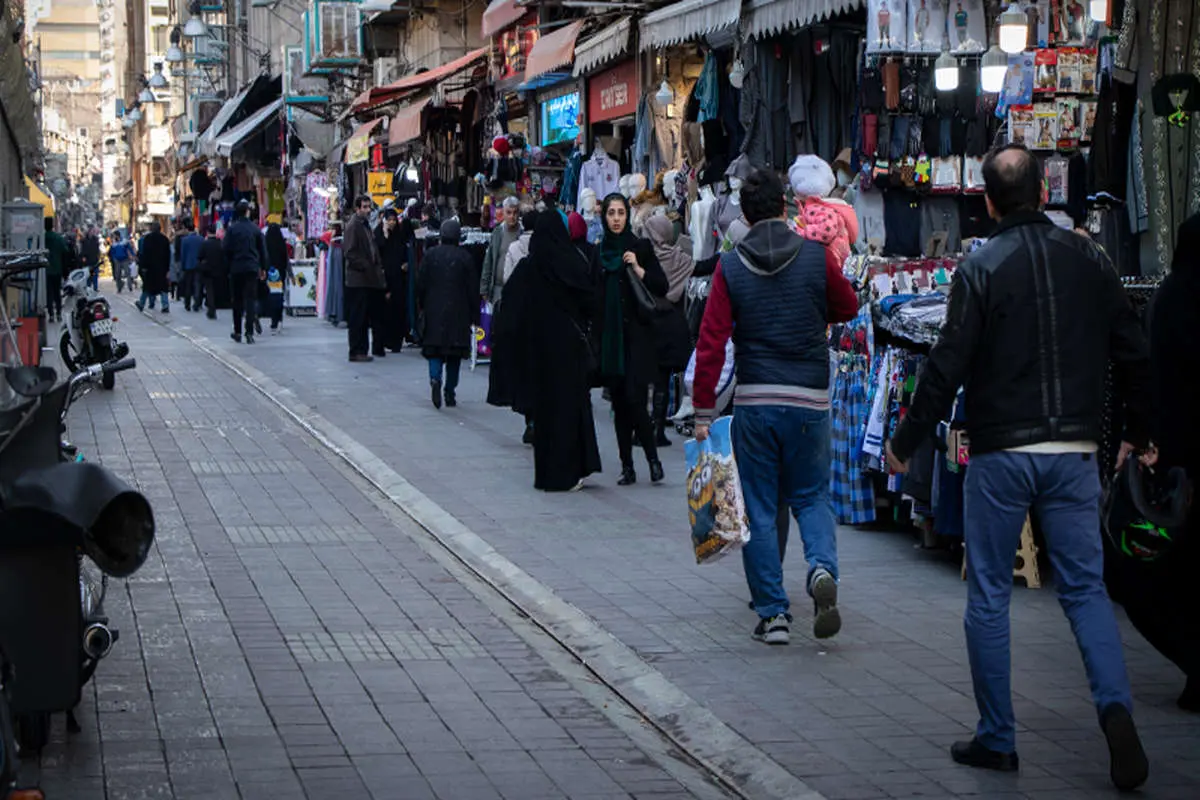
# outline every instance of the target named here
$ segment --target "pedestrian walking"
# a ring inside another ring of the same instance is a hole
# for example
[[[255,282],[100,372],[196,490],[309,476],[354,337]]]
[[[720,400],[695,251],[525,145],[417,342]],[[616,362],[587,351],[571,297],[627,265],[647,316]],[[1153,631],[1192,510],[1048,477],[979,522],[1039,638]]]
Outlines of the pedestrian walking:
[[[207,319],[216,319],[217,293],[217,286],[228,285],[229,279],[222,242],[218,237],[215,225],[210,222],[205,233],[205,238],[199,252],[197,267],[204,285],[204,291]]]
[[[178,301],[183,299],[184,282],[183,281],[182,242],[187,233],[182,219],[176,219],[172,234],[172,258],[168,274],[169,288],[172,298]]]
[[[380,255],[387,287],[387,298],[383,308],[383,318],[379,324],[386,347],[394,352],[400,352],[409,329],[408,318],[408,250],[413,238],[412,224],[406,220],[402,222],[395,208],[390,206],[382,212],[382,219],[375,231],[376,245]]]
[[[370,362],[375,357],[385,357],[386,351],[381,323],[384,315],[383,307],[387,300],[386,279],[374,235],[367,224],[374,204],[368,195],[360,195],[356,200],[354,212],[346,225],[343,241],[343,254],[345,266],[345,312],[348,322],[349,360],[353,362]]]
[[[64,262],[68,252],[66,238],[55,229],[55,219],[47,216],[44,221],[45,237],[45,247],[47,251],[46,284],[47,306],[47,321],[61,321],[62,303],[62,285]]]
[[[644,231],[667,278],[668,288],[655,318],[655,328],[658,356],[658,374],[655,380],[652,402],[652,417],[657,447],[670,446],[671,442],[666,435],[671,376],[685,370],[692,351],[690,331],[683,307],[683,294],[694,271],[694,262],[690,252],[690,239],[685,239],[686,248],[681,246],[675,224],[664,214],[655,214],[644,220]]]
[[[258,282],[265,277],[268,261],[264,237],[257,225],[250,220],[251,204],[243,199],[235,208],[235,220],[226,233],[223,242],[224,259],[230,277],[233,326],[231,337],[236,343],[243,340],[243,323],[246,344],[253,344],[255,331],[258,325]]]
[[[272,222],[268,227],[265,236],[268,261],[265,283],[267,291],[266,307],[270,317],[270,328],[273,335],[278,333],[284,313],[284,292],[293,280],[287,246],[280,225]]]
[[[1013,561],[1028,512],[1036,511],[1056,574],[1060,602],[1070,621],[1087,670],[1100,725],[1109,743],[1112,782],[1122,790],[1134,789],[1147,779],[1148,763],[1133,721],[1130,687],[1114,610],[1105,590],[1099,508],[1101,491],[1096,448],[1101,435],[1105,376],[1110,360],[1125,391],[1127,419],[1119,460],[1141,449],[1146,465],[1157,460],[1147,437],[1151,385],[1147,343],[1110,260],[1089,238],[1057,228],[1040,210],[1045,197],[1039,161],[1021,145],[1008,145],[988,155],[983,166],[987,208],[999,225],[987,244],[967,257],[955,271],[942,336],[925,363],[912,404],[887,447],[888,464],[902,473],[915,450],[950,413],[956,393],[964,386],[971,454],[965,485],[965,544],[968,596],[964,625],[976,701],[981,716],[973,739],[953,744],[952,759],[969,766],[1006,771],[1018,769],[1014,713],[1011,695],[1010,619]]]
[[[784,499],[798,523],[808,564],[806,588],[814,603],[813,633],[818,639],[837,635],[842,623],[837,605],[838,571],[835,523],[830,497],[831,449],[828,355],[825,330],[829,324],[851,320],[857,314],[857,298],[836,260],[822,244],[796,236],[784,220],[784,188],[776,174],[762,169],[749,175],[741,191],[741,205],[751,229],[733,250],[723,255],[714,273],[697,346],[694,390],[697,441],[705,441],[715,413],[717,383],[724,363],[726,343],[732,335],[736,351],[735,373],[737,381],[732,435],[752,537],[742,553],[745,572],[759,621],[752,637],[772,645],[790,642],[789,600],[783,584],[781,542],[787,527],[778,527],[778,503]]]
[[[417,298],[422,320],[421,329],[422,353],[428,362],[432,403],[440,410],[444,398],[447,407],[457,406],[456,394],[462,359],[469,358],[472,345],[471,326],[477,310],[478,300],[473,277],[474,265],[470,254],[460,246],[461,226],[457,220],[449,219],[441,224],[440,235],[441,243],[426,254],[417,276]]]
[[[88,270],[87,285],[94,291],[98,291],[98,281],[101,256],[101,246],[98,231],[94,226],[90,226],[80,242],[80,257],[82,265]]]
[[[480,287],[481,298],[498,306],[505,280],[504,268],[505,258],[509,249],[520,237],[522,232],[519,216],[519,200],[511,195],[502,202],[502,221],[493,231],[483,260]]]
[[[184,220],[183,227],[184,232],[179,245],[182,278],[181,293],[184,304],[185,310],[199,312],[202,305],[203,287],[201,281],[201,275],[198,269],[199,252],[204,240],[202,236],[195,232],[193,221],[189,218]]]
[[[516,267],[501,305],[505,314],[511,301],[522,304],[520,330],[521,353],[526,354],[529,391],[536,428],[534,447],[535,488],[550,492],[580,489],[586,476],[602,471],[590,395],[591,344],[586,334],[595,305],[595,287],[590,263],[571,241],[564,215],[554,210],[541,214],[531,241],[531,254]]]
[[[123,240],[121,234],[118,232],[113,234],[113,238],[109,251],[109,259],[112,266],[117,292],[121,293],[126,287],[132,288],[133,284],[131,272],[132,254],[132,246]]]
[[[592,336],[597,344],[599,382],[608,390],[614,414],[614,425],[622,471],[617,485],[628,486],[637,481],[632,452],[634,432],[643,445],[652,483],[660,483],[664,476],[647,407],[648,389],[658,376],[658,357],[653,315],[641,309],[634,295],[633,281],[639,281],[652,295],[665,296],[668,282],[649,242],[635,236],[629,226],[630,202],[622,195],[615,193],[604,198],[601,211],[605,232],[593,262],[592,271],[597,297],[592,322]]]
[[[1149,311],[1150,350],[1154,390],[1155,440],[1160,443],[1158,473],[1181,466],[1194,486],[1200,481],[1200,426],[1196,419],[1196,409],[1200,408],[1200,352],[1195,345],[1200,339],[1200,215],[1193,215],[1180,226],[1171,271],[1156,292]],[[1111,551],[1106,568],[1106,583],[1112,597],[1123,605],[1130,620],[1141,635],[1185,674],[1185,686],[1176,704],[1185,711],[1200,713],[1200,591],[1195,580],[1200,573],[1200,514],[1194,501],[1184,530],[1173,530],[1171,548],[1154,560],[1140,561]]]
[[[161,231],[161,226],[157,221],[149,224],[149,232],[143,235],[139,243],[138,262],[142,288],[140,297],[136,304],[139,311],[144,311],[147,304],[153,310],[157,300],[161,298],[161,312],[165,314],[169,313],[169,286],[168,277],[171,261],[171,243]]]

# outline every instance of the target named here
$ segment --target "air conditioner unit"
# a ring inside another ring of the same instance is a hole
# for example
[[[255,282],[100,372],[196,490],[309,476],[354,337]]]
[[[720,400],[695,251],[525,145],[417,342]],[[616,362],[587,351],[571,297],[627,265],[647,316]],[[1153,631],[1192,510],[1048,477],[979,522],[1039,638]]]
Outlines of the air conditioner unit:
[[[393,57],[380,57],[375,59],[373,64],[374,72],[373,79],[375,87],[380,87],[385,86],[400,78],[400,59]]]

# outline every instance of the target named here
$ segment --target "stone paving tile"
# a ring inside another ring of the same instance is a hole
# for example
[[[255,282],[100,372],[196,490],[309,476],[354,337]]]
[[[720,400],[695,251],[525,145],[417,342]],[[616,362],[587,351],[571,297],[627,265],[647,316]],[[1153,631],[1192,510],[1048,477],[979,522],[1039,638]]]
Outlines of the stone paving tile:
[[[78,713],[83,732],[67,737],[58,718],[41,763],[24,765],[27,773],[38,771],[51,800],[139,798],[283,800],[338,797],[429,798],[448,800],[568,795],[556,779],[578,792],[628,797],[646,781],[682,794],[685,788],[554,672],[539,654],[382,513],[300,429],[200,350],[134,314],[125,327],[140,368],[120,375],[115,392],[93,392],[73,409],[69,434],[87,457],[112,468],[149,497],[159,526],[156,544],[144,568],[129,580],[111,584],[107,611],[123,636],[85,691]],[[624,789],[607,750],[591,757],[592,747],[616,746],[639,755]]]
[[[969,734],[976,718],[960,621],[965,593],[956,562],[944,554],[919,550],[907,536],[884,530],[844,529],[840,536],[844,632],[835,642],[819,643],[808,635],[812,612],[804,600],[799,545],[789,560],[788,588],[796,602],[792,648],[768,649],[749,640],[753,620],[738,558],[698,568],[693,562],[682,525],[682,447],[662,451],[669,477],[663,486],[614,487],[617,461],[608,410],[596,397],[597,428],[606,470],[578,495],[546,495],[532,490],[532,454],[519,442],[522,424],[511,412],[486,406],[487,369],[464,373],[458,409],[435,411],[429,404],[425,365],[413,350],[365,366],[346,363],[345,332],[316,319],[287,319],[283,334],[246,347],[228,342],[226,318],[216,323],[190,317],[170,321],[247,361],[361,443],[508,558],[587,614],[784,766],[832,796],[908,797],[904,776],[913,774],[921,796],[1107,796],[1105,754],[1073,637],[1051,591],[1015,590],[1013,603],[1014,681],[1023,777],[971,776],[947,762],[948,743]],[[1145,797],[1200,796],[1200,721],[1174,709],[1183,678],[1121,620],[1140,727],[1155,763]],[[434,585],[422,580],[386,589],[408,609],[446,614]],[[222,520],[239,518],[245,501],[216,482]],[[162,428],[164,434],[191,437],[198,448],[232,446],[190,430]],[[163,391],[205,391],[203,379],[184,378],[185,386],[154,386]],[[320,503],[323,524],[347,524],[332,504]],[[306,447],[298,437],[279,439],[284,458]],[[539,731],[516,724],[515,738],[527,746]],[[428,726],[413,737],[452,738],[450,731]],[[173,405],[189,400],[165,401],[164,417],[185,420]],[[571,741],[567,732],[550,730],[546,742]],[[227,458],[217,452],[187,455],[187,460]],[[484,696],[489,709],[508,701]],[[519,684],[522,675],[503,663]]]

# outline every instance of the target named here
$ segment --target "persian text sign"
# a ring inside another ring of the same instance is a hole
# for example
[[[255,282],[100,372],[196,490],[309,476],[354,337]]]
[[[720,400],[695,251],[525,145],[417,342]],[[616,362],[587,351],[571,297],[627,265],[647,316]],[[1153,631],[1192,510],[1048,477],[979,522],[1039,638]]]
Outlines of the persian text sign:
[[[588,80],[588,122],[593,123],[605,121],[635,114],[639,98],[636,62],[631,60],[597,74]]]

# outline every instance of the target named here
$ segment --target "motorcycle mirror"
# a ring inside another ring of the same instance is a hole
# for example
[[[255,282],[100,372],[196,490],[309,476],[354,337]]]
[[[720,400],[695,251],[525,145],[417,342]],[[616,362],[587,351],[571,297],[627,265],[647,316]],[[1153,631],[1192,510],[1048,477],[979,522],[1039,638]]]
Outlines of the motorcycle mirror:
[[[44,396],[55,386],[57,379],[57,373],[53,368],[47,367],[21,366],[5,366],[4,371],[6,380],[14,392],[24,397],[33,398]]]

